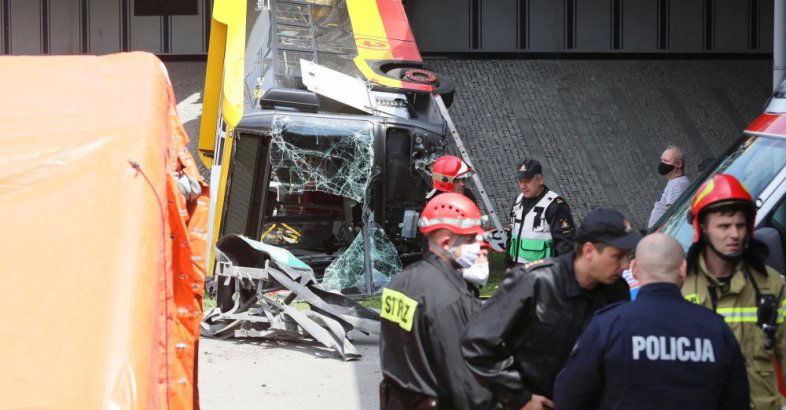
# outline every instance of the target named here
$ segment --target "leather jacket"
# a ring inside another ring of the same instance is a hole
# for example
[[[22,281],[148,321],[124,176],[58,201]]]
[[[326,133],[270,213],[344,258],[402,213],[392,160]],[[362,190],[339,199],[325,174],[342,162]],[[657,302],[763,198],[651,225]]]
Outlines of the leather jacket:
[[[461,348],[462,354],[469,368],[480,382],[487,387],[506,408],[520,408],[531,399],[532,393],[553,398],[553,385],[558,373],[566,362],[572,348],[595,311],[608,304],[630,299],[628,284],[621,278],[612,285],[600,284],[591,290],[582,289],[575,280],[574,265],[574,252],[554,258],[530,263],[519,266],[506,276],[497,292],[470,321],[462,338]]]

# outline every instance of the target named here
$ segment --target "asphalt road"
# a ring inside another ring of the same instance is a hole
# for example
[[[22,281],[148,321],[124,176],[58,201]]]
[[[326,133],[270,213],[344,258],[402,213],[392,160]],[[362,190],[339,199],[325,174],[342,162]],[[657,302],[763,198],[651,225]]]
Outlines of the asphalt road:
[[[200,401],[203,409],[341,409],[354,410],[379,408],[377,387],[381,378],[379,363],[378,338],[353,333],[354,343],[363,356],[358,360],[346,362],[336,357],[332,351],[312,343],[292,343],[252,340],[228,340],[204,339],[200,340],[199,377]]]

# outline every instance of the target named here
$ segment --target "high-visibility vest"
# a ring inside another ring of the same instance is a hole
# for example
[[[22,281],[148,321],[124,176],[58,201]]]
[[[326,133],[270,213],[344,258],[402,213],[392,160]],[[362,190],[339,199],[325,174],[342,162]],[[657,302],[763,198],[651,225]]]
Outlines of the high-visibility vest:
[[[524,263],[549,257],[553,254],[553,240],[548,222],[546,218],[546,209],[560,196],[555,192],[549,190],[526,215],[522,215],[524,210],[523,201],[523,194],[519,194],[511,214],[513,221],[509,253],[513,261],[520,263]]]

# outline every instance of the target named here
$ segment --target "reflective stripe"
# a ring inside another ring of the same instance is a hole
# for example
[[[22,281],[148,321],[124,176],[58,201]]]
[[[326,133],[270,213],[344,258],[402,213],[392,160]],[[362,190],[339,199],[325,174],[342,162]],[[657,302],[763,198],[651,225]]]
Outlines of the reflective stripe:
[[[452,218],[430,218],[421,217],[419,220],[419,227],[427,227],[441,224],[445,224],[459,227],[460,228],[466,228],[473,227],[481,225],[481,219],[477,218],[468,218],[464,219]]]
[[[526,231],[526,230],[522,232],[522,236],[520,236],[524,239],[529,239],[546,241],[550,241],[552,240],[552,236],[550,232],[542,232]]]
[[[724,317],[725,322],[730,323],[758,323],[758,307],[738,307],[724,308],[722,307],[717,309],[716,313]],[[781,302],[781,306],[778,310],[777,324],[780,324],[786,322],[786,299]],[[696,293],[692,293],[684,296],[686,300],[692,303],[701,304],[700,296]]]
[[[736,307],[734,308],[718,308],[717,313],[722,316],[727,323],[747,323],[751,322],[756,323],[758,320],[758,311],[756,307]]]
[[[454,178],[455,177],[446,175],[436,172],[432,172],[432,179],[433,181],[449,183],[453,183]]]
[[[684,297],[687,301],[695,304],[699,304],[700,303],[700,299],[698,294],[697,293],[694,293],[686,295]]]

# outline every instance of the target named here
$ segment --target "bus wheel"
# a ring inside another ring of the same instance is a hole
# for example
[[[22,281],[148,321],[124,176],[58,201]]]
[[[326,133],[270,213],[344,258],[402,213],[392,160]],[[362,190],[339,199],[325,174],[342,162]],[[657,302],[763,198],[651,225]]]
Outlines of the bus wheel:
[[[405,71],[402,76],[402,80],[418,83],[429,84],[435,86],[435,93],[441,96],[446,107],[451,107],[455,93],[455,85],[451,78],[443,75],[438,75],[432,71],[424,69],[410,69]]]

